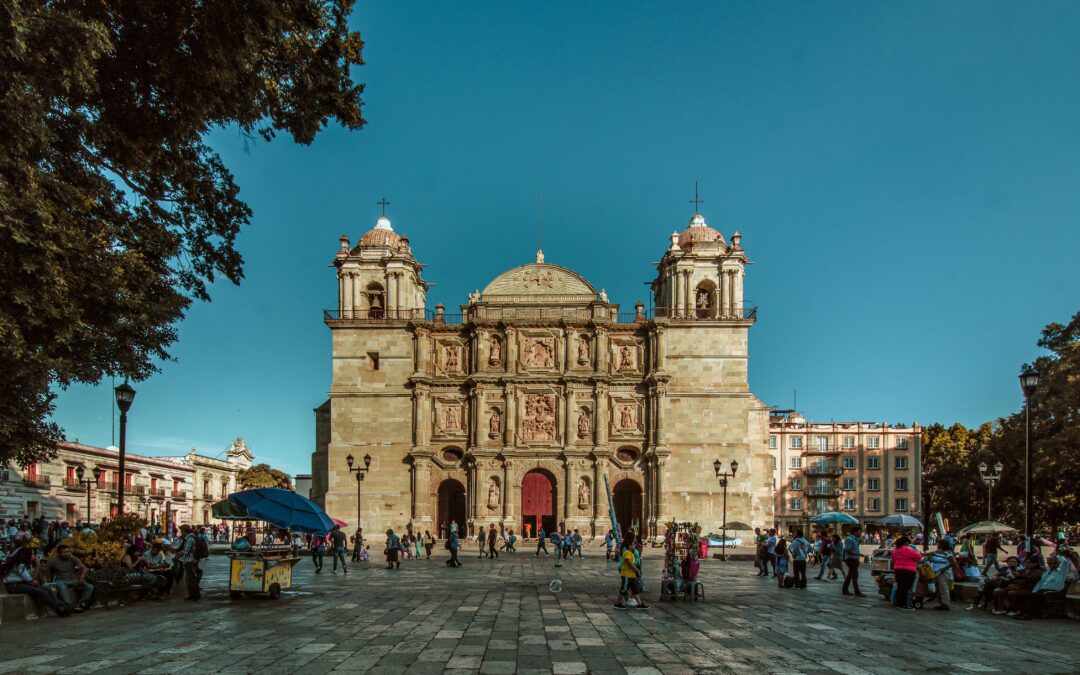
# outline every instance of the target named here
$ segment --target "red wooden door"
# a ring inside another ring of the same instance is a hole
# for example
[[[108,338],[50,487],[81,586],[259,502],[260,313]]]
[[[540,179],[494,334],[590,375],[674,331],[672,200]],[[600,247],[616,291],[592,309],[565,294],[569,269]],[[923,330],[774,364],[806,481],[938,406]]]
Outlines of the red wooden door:
[[[552,499],[553,487],[550,479],[542,473],[534,472],[525,475],[522,484],[522,515],[529,516],[539,516],[554,515]]]

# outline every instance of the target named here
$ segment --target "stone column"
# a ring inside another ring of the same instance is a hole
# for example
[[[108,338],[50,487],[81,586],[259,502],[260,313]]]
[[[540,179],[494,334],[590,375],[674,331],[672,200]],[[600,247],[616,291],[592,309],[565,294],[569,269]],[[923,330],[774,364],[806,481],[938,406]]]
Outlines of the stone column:
[[[431,466],[429,461],[425,459],[416,459],[415,463],[417,474],[416,482],[417,492],[416,502],[417,506],[417,512],[414,517],[429,523],[433,521],[434,516],[432,506],[433,499],[437,498],[435,494],[430,493],[428,489],[431,479]]]
[[[655,433],[654,438],[656,446],[661,446],[665,445],[665,418],[666,386],[658,383],[654,389],[654,402],[656,414],[655,419]]]
[[[479,510],[479,498],[482,488],[479,484],[478,463],[475,459],[470,464],[468,477],[470,482],[469,493],[467,496],[467,503],[471,508],[468,519],[475,527]]]
[[[728,274],[727,284],[728,306],[728,310],[729,316],[736,316],[735,307],[735,272],[730,270],[726,273]]]
[[[571,504],[571,498],[573,487],[573,473],[572,460],[567,459],[565,463],[564,484],[563,515],[562,521],[569,527],[568,521],[572,513]]]
[[[484,402],[483,391],[474,388],[469,394],[466,400],[469,407],[467,418],[469,427],[468,432],[469,443],[471,447],[476,447],[480,445],[480,439],[479,428],[482,421],[481,416],[481,409]]]
[[[691,287],[691,271],[687,269],[684,273],[684,310],[687,317],[694,317],[694,299]]]
[[[720,309],[721,303],[721,293],[719,285],[713,292],[712,310],[714,314],[714,318],[723,318],[723,314]]]
[[[515,512],[514,505],[518,499],[515,497],[517,486],[512,484],[512,460],[504,460],[503,469],[503,480],[502,501],[504,528],[507,521],[513,522],[515,517]]]
[[[421,446],[428,446],[430,443],[430,432],[431,428],[430,417],[431,404],[429,396],[430,392],[426,385],[417,385],[414,390],[415,412],[415,431],[416,445]]]
[[[347,309],[346,304],[348,276],[339,269],[338,277],[339,283],[339,318],[345,318]]]
[[[503,426],[504,439],[503,442],[504,447],[511,447],[515,445],[515,439],[514,435],[516,427],[516,407],[513,384],[506,384],[504,387],[504,403]]]
[[[564,407],[564,445],[569,446],[575,444],[576,434],[576,427],[574,411],[574,390],[568,386],[565,392]]]
[[[727,274],[725,270],[721,269],[718,278],[718,286],[717,290],[718,302],[718,310],[721,318],[725,318],[728,314],[726,296],[727,298]]]
[[[505,372],[515,375],[518,371],[518,360],[517,331],[512,327],[506,327],[506,338],[503,346],[504,350],[504,357],[506,365]]]
[[[597,328],[594,335],[595,363],[595,371],[602,372],[606,369],[609,353],[609,349],[607,337],[607,331],[601,328]]]
[[[672,317],[676,317],[681,316],[681,281],[679,272],[677,269],[673,271],[672,279],[674,288],[673,291],[673,298]]]
[[[734,272],[735,278],[735,293],[734,308],[736,311],[737,318],[742,318],[743,314],[743,286],[744,276],[742,270]]]
[[[415,332],[417,343],[416,355],[417,361],[414,370],[418,373],[434,374],[431,365],[431,352],[430,335],[429,331],[423,328],[417,328]]]
[[[595,433],[595,444],[598,446],[605,446],[608,441],[608,409],[607,388],[602,385],[596,385],[595,390],[596,408],[594,425]]]
[[[657,370],[663,371],[665,366],[664,329],[663,327],[658,326],[655,331],[656,341],[655,350],[656,348],[655,357],[656,364],[655,366]]]

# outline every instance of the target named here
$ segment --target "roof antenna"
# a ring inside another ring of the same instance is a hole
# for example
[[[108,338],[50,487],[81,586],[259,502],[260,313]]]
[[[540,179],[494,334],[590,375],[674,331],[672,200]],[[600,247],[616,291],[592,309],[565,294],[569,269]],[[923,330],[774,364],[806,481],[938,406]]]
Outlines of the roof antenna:
[[[542,192],[538,190],[538,249],[536,255],[536,264],[544,264],[544,255],[542,249]]]
[[[794,393],[793,410],[797,411],[798,407],[797,406],[797,387],[794,388]]]

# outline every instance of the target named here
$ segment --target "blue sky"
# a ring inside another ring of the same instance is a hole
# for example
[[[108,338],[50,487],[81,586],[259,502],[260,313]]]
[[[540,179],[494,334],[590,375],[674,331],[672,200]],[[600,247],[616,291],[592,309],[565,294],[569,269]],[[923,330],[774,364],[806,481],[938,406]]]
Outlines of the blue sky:
[[[233,129],[217,130],[210,139],[234,174],[255,217],[239,241],[248,274],[242,286],[216,285],[212,303],[196,305],[181,326],[174,361],[139,389],[130,417],[131,451],[152,455],[220,452],[239,434],[248,440],[258,458],[294,473],[309,471],[314,436],[312,408],[324,401],[330,378],[329,335],[320,312],[337,302],[332,260],[340,233],[355,239],[372,226],[384,195],[397,231],[406,233],[433,286],[428,304],[462,305],[469,291],[535,254],[537,193],[542,191],[546,261],[574,268],[626,309],[642,298],[671,232],[687,225],[694,182],[700,182],[705,218],[727,236],[737,229],[754,264],[748,271],[746,298],[761,308],[751,335],[750,386],[765,403],[788,408],[797,386],[799,407],[813,418],[978,423],[1019,407],[1018,367],[1038,353],[1034,343],[1043,324],[1066,320],[1079,308],[1080,178],[1080,4],[1063,2],[753,3],[412,3],[369,1],[358,4],[351,21],[364,37],[365,128],[357,133],[329,127],[309,148],[282,139],[250,145]],[[75,387],[59,397],[56,416],[71,438],[100,446],[111,443],[110,388]]]

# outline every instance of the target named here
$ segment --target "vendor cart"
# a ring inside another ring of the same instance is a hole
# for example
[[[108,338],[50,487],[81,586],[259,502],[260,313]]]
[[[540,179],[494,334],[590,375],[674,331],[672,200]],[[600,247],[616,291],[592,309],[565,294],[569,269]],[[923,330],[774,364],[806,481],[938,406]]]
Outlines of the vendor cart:
[[[229,593],[233,600],[239,599],[243,593],[268,593],[271,599],[277,599],[281,594],[281,590],[292,587],[292,576],[293,566],[301,559],[292,554],[291,547],[261,547],[250,551],[237,551],[229,554],[230,562]]]

